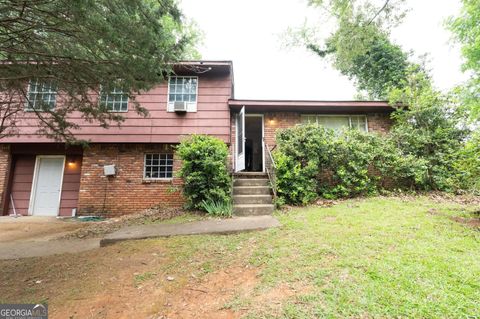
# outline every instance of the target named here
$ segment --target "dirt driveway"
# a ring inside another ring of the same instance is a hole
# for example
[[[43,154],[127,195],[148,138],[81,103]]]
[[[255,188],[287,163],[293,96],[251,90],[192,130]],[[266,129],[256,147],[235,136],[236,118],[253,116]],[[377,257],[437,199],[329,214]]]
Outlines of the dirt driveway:
[[[99,239],[77,240],[70,240],[58,239],[71,233],[87,227],[91,223],[65,219],[58,219],[54,217],[43,217],[25,216],[20,218],[6,217],[0,217],[0,259],[9,259],[44,256],[54,254],[67,253],[71,252],[73,253],[93,249],[99,247]]]
[[[26,216],[16,218],[5,216],[0,218],[0,243],[24,241],[42,241],[49,240],[61,237],[71,232],[88,226],[89,222],[82,222],[64,219],[58,219],[54,217],[48,217]]]

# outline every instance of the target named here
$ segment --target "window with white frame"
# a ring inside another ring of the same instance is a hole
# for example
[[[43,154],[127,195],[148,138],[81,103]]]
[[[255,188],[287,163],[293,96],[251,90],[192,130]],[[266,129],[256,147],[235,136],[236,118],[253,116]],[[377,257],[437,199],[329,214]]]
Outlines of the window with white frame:
[[[186,103],[188,112],[196,112],[197,105],[198,85],[198,77],[186,76],[170,76],[168,84],[168,111],[173,113],[175,102],[181,102]]]
[[[332,129],[336,131],[339,131],[346,128],[350,128],[357,129],[361,131],[368,131],[367,120],[366,115],[303,115],[302,118],[303,123],[315,123],[323,126],[326,128]]]
[[[49,109],[51,110],[55,108],[56,103],[57,85],[52,81],[30,80],[28,88],[26,110],[41,109]]]
[[[173,153],[150,153],[145,155],[144,170],[144,179],[168,179],[173,177]]]
[[[107,92],[101,92],[100,99],[100,104],[106,107],[109,112],[128,112],[128,95],[124,93],[121,89],[115,88],[111,92],[105,93]]]

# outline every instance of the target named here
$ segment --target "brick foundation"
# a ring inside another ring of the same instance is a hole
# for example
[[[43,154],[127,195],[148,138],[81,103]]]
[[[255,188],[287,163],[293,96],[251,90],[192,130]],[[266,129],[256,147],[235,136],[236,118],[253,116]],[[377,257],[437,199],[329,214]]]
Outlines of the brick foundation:
[[[175,177],[170,180],[147,180],[143,179],[144,153],[158,153],[173,152],[172,146],[167,144],[94,144],[84,150],[78,207],[80,215],[98,215],[110,217],[139,212],[150,207],[158,205],[169,207],[180,207],[185,203],[181,193],[182,180]],[[113,177],[104,177],[103,172],[103,165],[115,164],[118,173]],[[178,171],[181,162],[174,156],[174,172]]]

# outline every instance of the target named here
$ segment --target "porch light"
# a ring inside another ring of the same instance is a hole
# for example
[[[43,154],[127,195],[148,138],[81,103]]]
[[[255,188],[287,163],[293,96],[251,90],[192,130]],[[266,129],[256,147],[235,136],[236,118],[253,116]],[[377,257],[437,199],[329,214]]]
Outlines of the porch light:
[[[70,167],[74,167],[76,164],[75,159],[72,158],[68,160],[68,166]]]

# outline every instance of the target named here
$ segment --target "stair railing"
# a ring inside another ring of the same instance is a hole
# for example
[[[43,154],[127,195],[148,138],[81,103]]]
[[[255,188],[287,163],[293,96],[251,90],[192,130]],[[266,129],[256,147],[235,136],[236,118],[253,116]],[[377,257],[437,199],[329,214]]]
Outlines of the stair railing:
[[[275,162],[274,160],[271,152],[275,149],[276,145],[271,149],[264,139],[263,140],[263,144],[265,163],[265,167],[273,193],[274,199],[276,198],[276,172],[275,174],[276,168]]]

